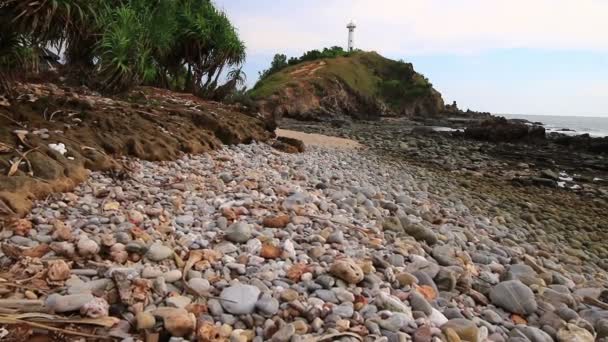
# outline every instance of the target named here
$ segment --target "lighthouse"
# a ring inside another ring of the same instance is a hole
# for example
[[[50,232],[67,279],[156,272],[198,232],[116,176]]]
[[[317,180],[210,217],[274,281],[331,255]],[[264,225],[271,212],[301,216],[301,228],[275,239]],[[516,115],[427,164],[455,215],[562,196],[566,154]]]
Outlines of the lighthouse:
[[[349,32],[348,37],[348,51],[353,51],[354,49],[354,31],[356,27],[356,25],[354,21],[352,20],[348,23],[347,28]]]

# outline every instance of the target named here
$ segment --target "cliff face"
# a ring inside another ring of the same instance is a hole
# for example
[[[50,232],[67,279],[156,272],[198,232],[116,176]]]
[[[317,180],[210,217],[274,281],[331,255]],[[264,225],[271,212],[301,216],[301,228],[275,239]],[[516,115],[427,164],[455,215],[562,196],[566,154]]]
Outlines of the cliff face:
[[[416,117],[437,116],[443,112],[445,107],[440,93],[433,88],[426,78],[415,72],[411,64],[387,59],[373,52],[360,52],[351,56],[320,60],[298,64],[281,70],[258,82],[250,93],[261,113],[267,117],[277,120],[283,116],[303,120],[323,120],[349,117],[357,119],[373,120],[385,116],[401,116]]]

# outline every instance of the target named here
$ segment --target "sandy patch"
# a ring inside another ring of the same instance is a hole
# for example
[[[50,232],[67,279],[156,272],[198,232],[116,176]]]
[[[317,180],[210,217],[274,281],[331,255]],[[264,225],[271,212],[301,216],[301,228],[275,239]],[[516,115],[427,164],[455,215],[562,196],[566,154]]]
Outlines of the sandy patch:
[[[318,134],[313,134],[281,129],[277,129],[276,132],[277,136],[281,136],[285,137],[298,139],[304,142],[305,145],[320,146],[328,147],[349,148],[358,148],[364,146],[356,141],[344,138],[334,137]]]

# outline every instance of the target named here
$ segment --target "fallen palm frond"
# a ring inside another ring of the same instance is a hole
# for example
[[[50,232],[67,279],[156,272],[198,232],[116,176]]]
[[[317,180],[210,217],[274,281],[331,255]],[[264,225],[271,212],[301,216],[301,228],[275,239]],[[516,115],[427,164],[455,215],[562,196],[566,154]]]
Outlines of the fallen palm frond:
[[[110,317],[106,317],[95,319],[67,319],[60,316],[49,315],[41,313],[35,314],[0,314],[0,324],[24,324],[35,328],[59,332],[65,334],[98,339],[112,339],[108,336],[91,334],[77,331],[60,328],[54,326],[48,325],[49,323],[56,324],[78,324],[93,325],[105,327],[110,327],[117,323],[118,319]]]

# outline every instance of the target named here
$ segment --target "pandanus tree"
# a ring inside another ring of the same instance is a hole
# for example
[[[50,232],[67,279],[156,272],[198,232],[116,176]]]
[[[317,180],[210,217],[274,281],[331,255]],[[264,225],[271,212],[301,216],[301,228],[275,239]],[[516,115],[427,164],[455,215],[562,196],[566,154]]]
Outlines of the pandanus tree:
[[[1,90],[10,95],[10,81],[15,74],[36,71],[38,58],[41,48],[52,46],[59,48],[72,42],[87,21],[94,12],[95,0],[5,0],[0,3],[1,14],[0,19],[0,72]]]
[[[68,69],[78,67],[79,74],[90,75],[96,80],[94,85],[108,92],[122,91],[138,84],[160,86],[204,96],[212,96],[226,68],[237,68],[243,63],[245,56],[245,46],[226,14],[216,8],[210,0],[6,0],[0,3],[8,19],[10,25],[0,33],[0,43],[8,47],[8,43],[33,50],[51,46],[62,52]],[[16,54],[7,53],[0,47],[0,77],[7,69],[3,61]]]

